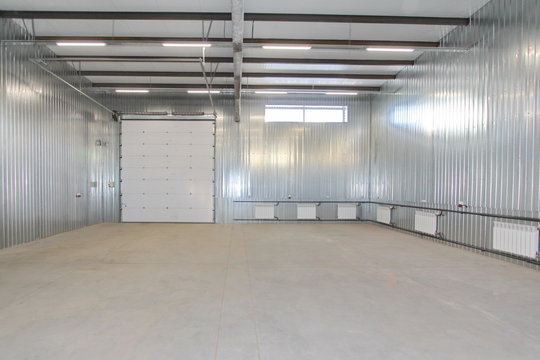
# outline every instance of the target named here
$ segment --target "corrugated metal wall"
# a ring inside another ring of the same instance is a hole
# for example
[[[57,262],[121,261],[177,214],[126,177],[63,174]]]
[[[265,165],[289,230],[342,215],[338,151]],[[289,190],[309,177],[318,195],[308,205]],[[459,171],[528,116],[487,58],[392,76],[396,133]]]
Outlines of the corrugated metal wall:
[[[240,200],[287,200],[289,195],[295,200],[367,200],[369,191],[369,140],[370,100],[368,96],[343,99],[326,96],[272,96],[244,95],[242,105],[242,118],[239,124],[233,121],[233,96],[220,96],[215,99],[218,118],[216,125],[216,222],[231,222],[236,218],[253,218],[253,204],[234,202]],[[150,112],[157,111],[194,112],[203,111],[211,113],[208,97],[203,95],[167,95],[142,95],[136,97],[132,95],[102,95],[101,100],[112,108],[125,112]],[[264,104],[285,104],[348,105],[350,121],[346,124],[294,123],[264,123]],[[335,206],[326,206],[322,208],[322,217],[335,218]]]
[[[232,222],[235,218],[252,218],[252,205],[237,200],[297,200],[368,200],[455,210],[460,200],[468,205],[467,211],[528,217],[540,217],[540,129],[538,123],[540,2],[530,0],[494,0],[473,16],[470,26],[457,29],[443,40],[443,46],[465,48],[469,50],[427,52],[383,89],[388,94],[342,99],[323,96],[244,96],[241,123],[233,122],[233,97],[221,96],[215,98],[218,117],[216,128],[216,218],[218,222]],[[118,149],[116,124],[109,121],[109,115],[27,62],[27,58],[45,50],[39,47],[17,47],[2,45],[2,247],[92,223],[117,219],[119,206],[116,188],[105,188],[105,182],[117,181]],[[112,108],[126,112],[168,111],[185,112],[212,111],[207,97],[166,94],[128,95],[103,94],[98,97]],[[268,124],[263,117],[265,104],[349,105],[350,122],[346,124]],[[487,249],[492,248],[492,218],[449,213],[441,219],[441,230],[445,238]],[[414,229],[414,210],[399,206],[394,212],[394,224],[405,229]],[[22,33],[9,22],[2,21],[3,32],[13,39]],[[364,204],[361,211],[364,218],[374,219],[373,206]],[[325,205],[323,217],[333,218],[335,207]],[[283,214],[294,216],[292,208],[283,210]],[[74,199],[75,192],[83,192],[83,199]],[[64,77],[75,76],[63,67]],[[102,146],[95,146],[96,139],[102,139]]]
[[[539,218],[540,212],[540,126],[538,122],[540,60],[538,56],[540,47],[540,2],[531,0],[494,0],[474,15],[470,26],[457,29],[443,41],[443,45],[455,47],[471,47],[468,51],[454,52],[431,52],[421,56],[416,65],[403,71],[396,81],[390,82],[385,90],[397,92],[393,95],[381,95],[374,98],[372,125],[372,200],[449,209],[457,209],[458,202],[462,201],[469,206],[466,211]],[[441,229],[445,237],[464,243],[491,249],[492,245],[492,219],[469,215],[449,214],[443,218]],[[395,212],[396,225],[409,229],[414,229],[414,210],[399,208]]]
[[[104,182],[117,181],[118,153],[118,124],[111,121],[111,115],[29,61],[32,58],[53,55],[43,46],[26,45],[22,46],[3,41],[0,50],[1,85],[0,90],[0,111],[1,181],[0,247],[7,247],[102,221],[116,221],[118,217],[118,190],[105,187]],[[24,39],[26,34],[10,20],[0,19],[0,33],[3,40]],[[75,79],[75,73],[66,65],[54,69],[67,78]],[[103,146],[96,146],[96,140],[101,140]],[[82,193],[82,198],[76,198],[75,193]]]

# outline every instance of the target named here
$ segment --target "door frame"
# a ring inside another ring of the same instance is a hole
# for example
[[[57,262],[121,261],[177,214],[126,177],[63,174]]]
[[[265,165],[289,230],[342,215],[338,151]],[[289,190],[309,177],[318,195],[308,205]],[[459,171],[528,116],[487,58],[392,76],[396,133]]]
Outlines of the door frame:
[[[120,199],[119,203],[120,211],[120,221],[122,224],[122,207],[123,209],[122,202],[122,123],[124,120],[131,121],[198,121],[213,121],[213,170],[214,174],[213,179],[213,221],[209,223],[216,223],[216,141],[216,124],[217,116],[214,114],[177,114],[173,113],[169,115],[165,113],[122,113],[119,118],[119,187],[118,185]]]

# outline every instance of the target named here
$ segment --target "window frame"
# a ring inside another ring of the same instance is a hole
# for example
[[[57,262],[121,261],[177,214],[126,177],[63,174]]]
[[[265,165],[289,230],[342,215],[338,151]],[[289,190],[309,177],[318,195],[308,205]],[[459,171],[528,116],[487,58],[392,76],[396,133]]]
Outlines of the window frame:
[[[316,105],[294,104],[281,105],[273,104],[265,104],[264,123],[292,123],[296,124],[300,123],[321,124],[345,124],[349,122],[349,118],[348,105]],[[310,121],[306,116],[306,111],[311,111],[316,110],[341,110],[341,121]],[[288,110],[286,109],[295,110],[302,110],[302,117],[301,121],[287,120],[267,120],[268,116],[267,114],[268,110]]]

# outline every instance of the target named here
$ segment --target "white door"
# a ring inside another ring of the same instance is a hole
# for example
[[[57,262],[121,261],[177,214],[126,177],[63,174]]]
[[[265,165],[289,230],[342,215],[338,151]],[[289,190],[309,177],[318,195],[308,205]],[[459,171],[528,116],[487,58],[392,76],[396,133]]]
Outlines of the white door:
[[[214,222],[214,121],[197,121],[123,120],[121,139],[121,174],[122,222]]]

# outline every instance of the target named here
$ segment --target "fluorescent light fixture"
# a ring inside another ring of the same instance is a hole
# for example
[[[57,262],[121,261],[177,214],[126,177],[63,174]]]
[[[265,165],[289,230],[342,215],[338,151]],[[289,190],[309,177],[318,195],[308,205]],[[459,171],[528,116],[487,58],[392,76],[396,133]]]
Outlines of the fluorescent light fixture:
[[[57,42],[56,45],[59,46],[106,46],[106,43],[102,42]]]
[[[115,92],[118,93],[147,93],[150,91],[146,89],[116,89]]]
[[[316,95],[320,95],[324,93],[320,91],[289,91],[286,93],[291,94],[305,94]]]
[[[277,45],[263,45],[262,48],[268,50],[310,50],[311,48],[311,46],[297,46]]]
[[[358,93],[356,92],[325,92],[325,95],[345,96],[351,96],[358,95]]]
[[[218,90],[188,90],[187,92],[191,94],[218,94],[221,92]]]
[[[370,47],[366,48],[367,51],[386,52],[413,52],[416,50],[412,48],[397,48],[379,47]]]
[[[162,46],[167,47],[192,47],[205,48],[213,46],[209,43],[162,43]]]
[[[255,94],[262,94],[279,95],[283,95],[288,93],[285,91],[255,91]]]

